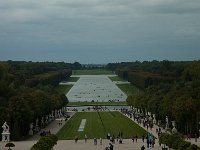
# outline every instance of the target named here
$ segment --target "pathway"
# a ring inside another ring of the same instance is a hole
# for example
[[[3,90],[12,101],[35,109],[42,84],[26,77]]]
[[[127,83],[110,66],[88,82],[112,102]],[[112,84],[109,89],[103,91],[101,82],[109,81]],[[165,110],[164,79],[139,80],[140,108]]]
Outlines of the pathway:
[[[150,129],[146,130],[148,129],[142,126],[144,125],[140,124],[139,125],[136,121],[135,122],[133,118],[130,118],[132,120],[141,127],[150,133],[152,133],[157,139],[156,141],[158,142],[158,134],[156,133],[156,129],[160,128],[156,125],[153,126],[152,130]],[[193,144],[198,145],[196,146],[200,147],[200,141],[199,137],[196,141],[194,140],[196,139],[192,138],[189,140],[185,139],[185,141],[191,142]],[[165,130],[161,128],[161,131],[164,132],[165,132]],[[126,116],[125,114],[125,116],[129,118],[127,114]]]

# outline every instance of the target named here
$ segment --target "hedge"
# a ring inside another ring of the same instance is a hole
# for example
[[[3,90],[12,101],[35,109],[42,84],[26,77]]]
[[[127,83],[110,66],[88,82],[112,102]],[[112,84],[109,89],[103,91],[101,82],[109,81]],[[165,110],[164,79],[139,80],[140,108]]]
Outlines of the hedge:
[[[57,144],[58,139],[56,135],[52,134],[50,135],[44,136],[40,138],[38,142],[32,146],[31,150],[52,150],[53,147],[55,147],[53,146]]]
[[[166,144],[169,148],[173,148],[175,150],[200,150],[200,148],[196,145],[186,141],[180,136],[182,135],[176,134],[171,134],[173,135],[166,133],[162,133],[159,138],[159,143],[165,144],[163,145],[165,146]]]

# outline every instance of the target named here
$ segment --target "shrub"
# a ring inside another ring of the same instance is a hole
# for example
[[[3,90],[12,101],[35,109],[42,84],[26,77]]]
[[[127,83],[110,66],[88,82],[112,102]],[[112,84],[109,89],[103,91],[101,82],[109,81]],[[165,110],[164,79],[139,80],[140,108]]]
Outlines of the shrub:
[[[169,148],[173,148],[175,150],[200,150],[200,148],[196,145],[189,143],[191,142],[184,141],[184,140],[179,134],[175,134],[171,135],[167,133],[162,133],[159,138],[159,143],[165,144],[164,145],[165,148],[165,145],[169,146]]]
[[[51,150],[54,146],[55,144],[56,146],[57,142],[58,139],[56,135],[50,134],[52,135],[45,136],[40,138],[38,142],[36,144],[35,143],[31,149],[32,150]]]
[[[186,150],[189,146],[190,148],[191,143],[186,141],[184,141],[182,140],[179,144],[178,149],[181,150]]]
[[[164,144],[164,148],[166,144],[167,146],[169,136],[170,135],[166,133],[162,133],[159,138],[159,143],[160,143]]]
[[[198,149],[197,145],[193,144],[192,144],[185,150],[198,150]]]

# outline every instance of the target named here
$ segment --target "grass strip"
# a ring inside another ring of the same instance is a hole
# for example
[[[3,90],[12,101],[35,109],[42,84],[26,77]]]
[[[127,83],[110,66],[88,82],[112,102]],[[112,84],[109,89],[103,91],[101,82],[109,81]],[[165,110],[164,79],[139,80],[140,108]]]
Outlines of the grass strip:
[[[133,85],[131,84],[117,84],[117,85],[122,91],[128,95],[135,95],[141,93],[142,91]]]
[[[62,140],[74,139],[75,135],[79,137],[79,139],[84,139],[84,135],[86,134],[87,135],[89,139],[98,138],[102,138],[106,139],[106,136],[108,132],[116,138],[119,133],[119,132],[123,132],[123,138],[131,138],[131,137],[136,135],[136,133],[139,138],[143,135],[146,135],[147,133],[146,131],[131,120],[119,112],[115,111],[115,112],[108,111],[110,112],[79,112],[74,115],[63,127],[57,134],[58,138]],[[78,132],[78,130],[80,123],[82,119],[87,119],[84,130],[83,132]]]
[[[126,81],[118,76],[113,76],[108,78],[112,81]]]
[[[60,93],[63,94],[67,94],[69,91],[73,86],[74,85],[59,85],[55,87],[55,90]]]
[[[112,71],[103,69],[92,69],[90,70],[73,70],[73,75],[113,75],[114,73]]]

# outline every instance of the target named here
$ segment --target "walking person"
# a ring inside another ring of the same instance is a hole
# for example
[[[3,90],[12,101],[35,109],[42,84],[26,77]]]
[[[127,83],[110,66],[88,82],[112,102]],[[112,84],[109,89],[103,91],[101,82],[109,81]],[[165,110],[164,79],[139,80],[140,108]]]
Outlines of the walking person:
[[[141,150],[145,150],[145,146],[143,145],[141,148]]]
[[[87,141],[87,135],[85,133],[85,144]]]
[[[100,145],[102,145],[102,138],[100,136]]]
[[[78,141],[78,136],[75,136],[75,143],[79,142]]]
[[[97,140],[98,139],[94,138],[94,145],[97,145]]]
[[[132,138],[133,144],[134,142],[134,135]]]
[[[136,133],[135,140],[137,144],[137,139],[138,137]]]
[[[109,143],[110,147],[109,145],[110,150],[113,150],[114,145],[113,147],[112,143]]]
[[[145,137],[146,136],[142,135],[142,141],[144,142]]]

